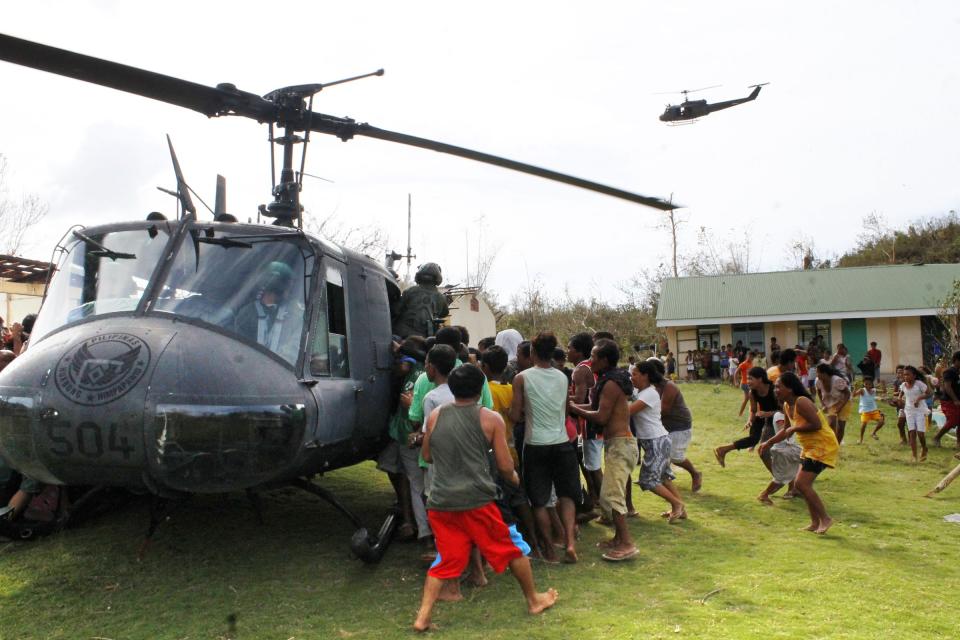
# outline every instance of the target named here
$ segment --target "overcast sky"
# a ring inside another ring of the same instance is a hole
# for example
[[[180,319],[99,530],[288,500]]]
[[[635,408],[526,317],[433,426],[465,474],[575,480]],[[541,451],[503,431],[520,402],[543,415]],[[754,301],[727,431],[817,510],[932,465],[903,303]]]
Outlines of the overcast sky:
[[[841,252],[856,245],[862,217],[876,210],[895,225],[960,206],[958,115],[960,111],[960,4],[953,2],[557,2],[288,2],[269,9],[265,3],[64,1],[5,4],[2,32],[209,85],[227,81],[259,95],[281,86],[333,80],[385,67],[386,76],[332,88],[317,95],[315,110],[540,165],[647,195],[670,197],[685,205],[682,248],[693,250],[697,228],[704,225],[721,245],[751,236],[753,268],[775,270],[790,267],[789,243],[796,237],[813,236],[821,253]],[[413,193],[413,246],[419,262],[439,261],[449,282],[464,282],[467,256],[500,248],[488,284],[504,298],[537,281],[551,295],[619,297],[615,284],[667,260],[670,237],[655,225],[664,215],[657,210],[474,162],[374,140],[313,138],[307,171],[335,182],[307,179],[302,201],[316,217],[334,213],[347,223],[383,225],[398,250],[405,248],[407,193]],[[69,225],[140,219],[153,209],[173,213],[174,201],[154,188],[174,185],[164,134],[171,134],[188,181],[211,205],[216,172],[227,176],[229,209],[243,219],[256,215],[256,206],[271,199],[266,127],[243,119],[217,118],[0,62],[0,149],[13,169],[8,186],[38,193],[50,204],[51,214],[32,236],[24,255],[43,259]],[[666,102],[681,98],[654,93],[721,84],[697,96],[715,101],[744,96],[759,82],[770,82],[756,101],[718,113],[689,126],[668,126],[657,120]]]

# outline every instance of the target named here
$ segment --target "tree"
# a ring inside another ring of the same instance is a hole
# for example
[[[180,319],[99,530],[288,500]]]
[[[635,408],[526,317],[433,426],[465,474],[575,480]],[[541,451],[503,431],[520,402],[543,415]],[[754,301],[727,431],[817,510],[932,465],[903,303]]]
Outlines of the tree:
[[[943,336],[947,343],[943,345],[944,353],[950,354],[960,350],[960,278],[953,282],[952,288],[940,303],[937,316],[945,329]]]
[[[10,255],[16,255],[22,247],[27,232],[36,225],[47,215],[49,208],[36,194],[22,194],[19,198],[11,197],[7,186],[8,170],[8,165],[6,157],[0,153],[0,252]]]
[[[684,259],[684,265],[682,270],[685,275],[698,276],[749,273],[752,269],[751,261],[752,245],[751,237],[748,230],[742,230],[742,238],[737,238],[733,229],[723,236],[723,244],[718,243],[715,236],[708,232],[707,227],[701,226],[698,232],[698,250]]]
[[[390,243],[390,239],[385,229],[377,225],[348,225],[338,218],[335,212],[320,220],[304,212],[304,225],[307,230],[323,237],[340,246],[374,257],[382,257],[386,252]]]

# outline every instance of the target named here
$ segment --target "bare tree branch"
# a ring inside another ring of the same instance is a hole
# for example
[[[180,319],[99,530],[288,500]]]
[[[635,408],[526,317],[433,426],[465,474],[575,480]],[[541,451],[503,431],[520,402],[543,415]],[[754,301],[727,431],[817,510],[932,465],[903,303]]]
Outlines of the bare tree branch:
[[[17,255],[22,248],[27,232],[36,225],[48,214],[49,208],[36,194],[23,194],[18,198],[14,198],[9,195],[9,189],[7,185],[8,171],[8,165],[6,157],[0,154],[0,252],[11,255]]]

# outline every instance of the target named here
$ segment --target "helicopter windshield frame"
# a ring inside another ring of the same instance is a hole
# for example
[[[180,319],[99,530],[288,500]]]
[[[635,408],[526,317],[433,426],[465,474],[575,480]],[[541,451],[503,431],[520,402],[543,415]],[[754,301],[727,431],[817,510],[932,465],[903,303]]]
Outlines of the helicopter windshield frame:
[[[178,221],[149,221],[88,227],[69,244],[52,280],[34,331],[36,342],[68,327],[111,316],[172,316],[245,342],[298,371],[303,367],[303,344],[313,320],[313,301],[324,248],[298,230],[185,219]],[[289,296],[277,297],[276,291],[282,284],[289,289]],[[98,278],[100,270],[115,272],[109,277]],[[135,254],[117,259],[109,254]],[[104,253],[103,246],[109,246],[112,252]]]

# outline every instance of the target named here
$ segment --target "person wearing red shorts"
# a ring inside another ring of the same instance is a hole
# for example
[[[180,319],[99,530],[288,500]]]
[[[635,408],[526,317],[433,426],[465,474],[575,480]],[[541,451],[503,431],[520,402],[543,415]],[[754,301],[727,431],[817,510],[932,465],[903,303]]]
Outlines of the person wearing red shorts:
[[[935,446],[940,446],[941,438],[951,429],[960,427],[960,381],[958,381],[958,373],[960,373],[960,350],[952,355],[952,366],[944,371],[941,377],[941,408],[946,419],[944,426],[937,433],[933,439]],[[960,430],[958,428],[957,449],[960,450]]]
[[[520,585],[530,614],[538,614],[554,604],[559,594],[553,589],[537,593],[529,560],[525,555],[530,549],[513,527],[507,526],[495,501],[498,491],[491,470],[488,452],[492,446],[496,468],[503,479],[514,486],[520,485],[506,440],[504,421],[500,414],[477,405],[485,377],[478,367],[467,364],[453,370],[446,381],[455,400],[432,411],[428,419],[421,451],[422,459],[433,464],[433,478],[427,503],[428,517],[439,554],[427,573],[420,608],[413,627],[417,632],[430,630],[433,607],[440,594],[444,581],[459,578],[468,565],[472,548],[476,546],[497,574],[509,567]]]

